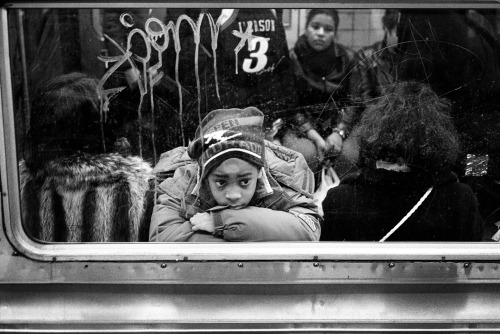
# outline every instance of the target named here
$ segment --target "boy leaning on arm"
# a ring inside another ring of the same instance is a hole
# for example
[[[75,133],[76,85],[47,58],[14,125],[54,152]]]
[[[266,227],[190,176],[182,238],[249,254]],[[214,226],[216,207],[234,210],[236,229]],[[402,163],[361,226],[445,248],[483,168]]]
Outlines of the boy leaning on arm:
[[[175,171],[173,177],[168,178],[158,186],[158,195],[152,217],[150,229],[150,241],[157,242],[185,241],[192,242],[257,241],[318,241],[320,234],[320,225],[316,206],[312,197],[314,177],[302,155],[289,149],[265,141],[262,129],[264,116],[257,108],[249,107],[244,109],[221,109],[212,111],[202,121],[196,132],[196,137],[188,148],[180,147],[163,154],[155,170],[158,174]]]

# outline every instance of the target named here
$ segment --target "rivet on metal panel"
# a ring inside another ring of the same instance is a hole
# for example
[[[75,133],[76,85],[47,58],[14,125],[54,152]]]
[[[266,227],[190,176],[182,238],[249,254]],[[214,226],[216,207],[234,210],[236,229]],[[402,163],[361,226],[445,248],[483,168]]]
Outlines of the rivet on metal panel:
[[[19,256],[20,255],[19,252],[15,251],[12,253],[12,256]]]
[[[470,263],[464,263],[464,268],[469,268],[470,267]]]
[[[315,267],[319,267],[319,263],[318,262],[314,262],[313,265]]]
[[[244,266],[243,263],[238,263],[238,267],[240,267],[240,268]]]
[[[388,264],[389,268],[394,268],[395,267],[395,263],[392,262]]]
[[[167,264],[166,263],[162,263],[161,266],[161,268],[166,268],[167,266]]]

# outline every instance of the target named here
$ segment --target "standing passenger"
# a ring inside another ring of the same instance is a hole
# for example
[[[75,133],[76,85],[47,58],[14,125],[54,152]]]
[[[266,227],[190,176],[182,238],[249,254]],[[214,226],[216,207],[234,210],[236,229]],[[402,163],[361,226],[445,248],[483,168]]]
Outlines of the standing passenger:
[[[387,9],[382,19],[382,23],[384,31],[384,39],[361,49],[355,54],[353,62],[353,73],[350,78],[351,86],[351,92],[355,98],[361,99],[360,103],[364,103],[370,99],[380,96],[383,87],[395,81],[396,61],[397,61],[396,48],[398,39],[396,33],[399,16],[399,10]],[[356,118],[350,121],[353,122],[358,120]],[[351,127],[355,124],[350,124]]]
[[[371,103],[372,99],[379,97],[384,87],[395,81],[397,72],[397,45],[398,39],[396,34],[399,15],[399,10],[387,9],[382,19],[382,23],[384,31],[384,40],[378,41],[371,45],[363,48],[356,53],[353,60],[353,70],[350,76],[350,91],[352,102],[351,107],[346,108],[336,128],[344,130],[331,136],[332,141],[336,142],[338,147],[342,147],[341,153],[335,162],[335,169],[341,176],[346,175],[350,172],[357,170],[358,166],[359,152],[359,144],[355,135],[350,131],[354,128],[367,104]],[[347,136],[348,132],[352,134]]]

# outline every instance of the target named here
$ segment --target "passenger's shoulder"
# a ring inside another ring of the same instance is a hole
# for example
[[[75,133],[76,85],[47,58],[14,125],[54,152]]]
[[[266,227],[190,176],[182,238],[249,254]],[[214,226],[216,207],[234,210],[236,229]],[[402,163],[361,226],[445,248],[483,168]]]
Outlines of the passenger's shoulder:
[[[266,161],[269,169],[269,173],[281,184],[300,192],[309,197],[310,197],[314,187],[314,176],[302,154],[288,148],[266,141],[265,140],[266,150]]]
[[[461,182],[455,173],[451,172],[440,173],[436,178],[437,182],[437,190],[447,194],[452,193],[455,198],[471,198],[475,200],[476,196],[472,188],[468,184]]]
[[[172,195],[176,194],[179,195],[184,193],[192,182],[195,182],[198,169],[197,168],[197,164],[192,163],[180,166],[177,169],[162,180],[158,180],[160,184],[159,183],[158,189],[160,193],[164,193]]]
[[[191,165],[196,165],[196,162],[190,158],[187,151],[187,147],[178,147],[166,152],[161,154],[160,159],[154,168],[153,173],[161,180],[173,175],[176,170],[181,167]]]
[[[347,46],[339,43],[336,43],[335,46],[337,55],[340,56],[351,59],[354,57],[356,52],[354,50]]]
[[[266,153],[266,160],[268,164],[270,170],[278,170],[288,175],[292,175],[295,170],[307,170],[308,166],[306,161],[302,154],[296,151],[280,145],[278,145],[268,141],[265,141]]]

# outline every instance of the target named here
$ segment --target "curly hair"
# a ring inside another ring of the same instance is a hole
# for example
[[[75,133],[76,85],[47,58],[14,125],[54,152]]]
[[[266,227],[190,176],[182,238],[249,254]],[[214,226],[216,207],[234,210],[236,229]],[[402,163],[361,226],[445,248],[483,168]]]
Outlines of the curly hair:
[[[431,172],[437,172],[448,170],[457,159],[459,154],[459,147],[458,136],[449,114],[450,104],[446,99],[441,98],[427,85],[415,82],[400,82],[387,85],[379,98],[365,110],[355,131],[360,138],[360,155],[363,160],[382,160],[395,163],[400,157],[409,165],[421,167]]]

